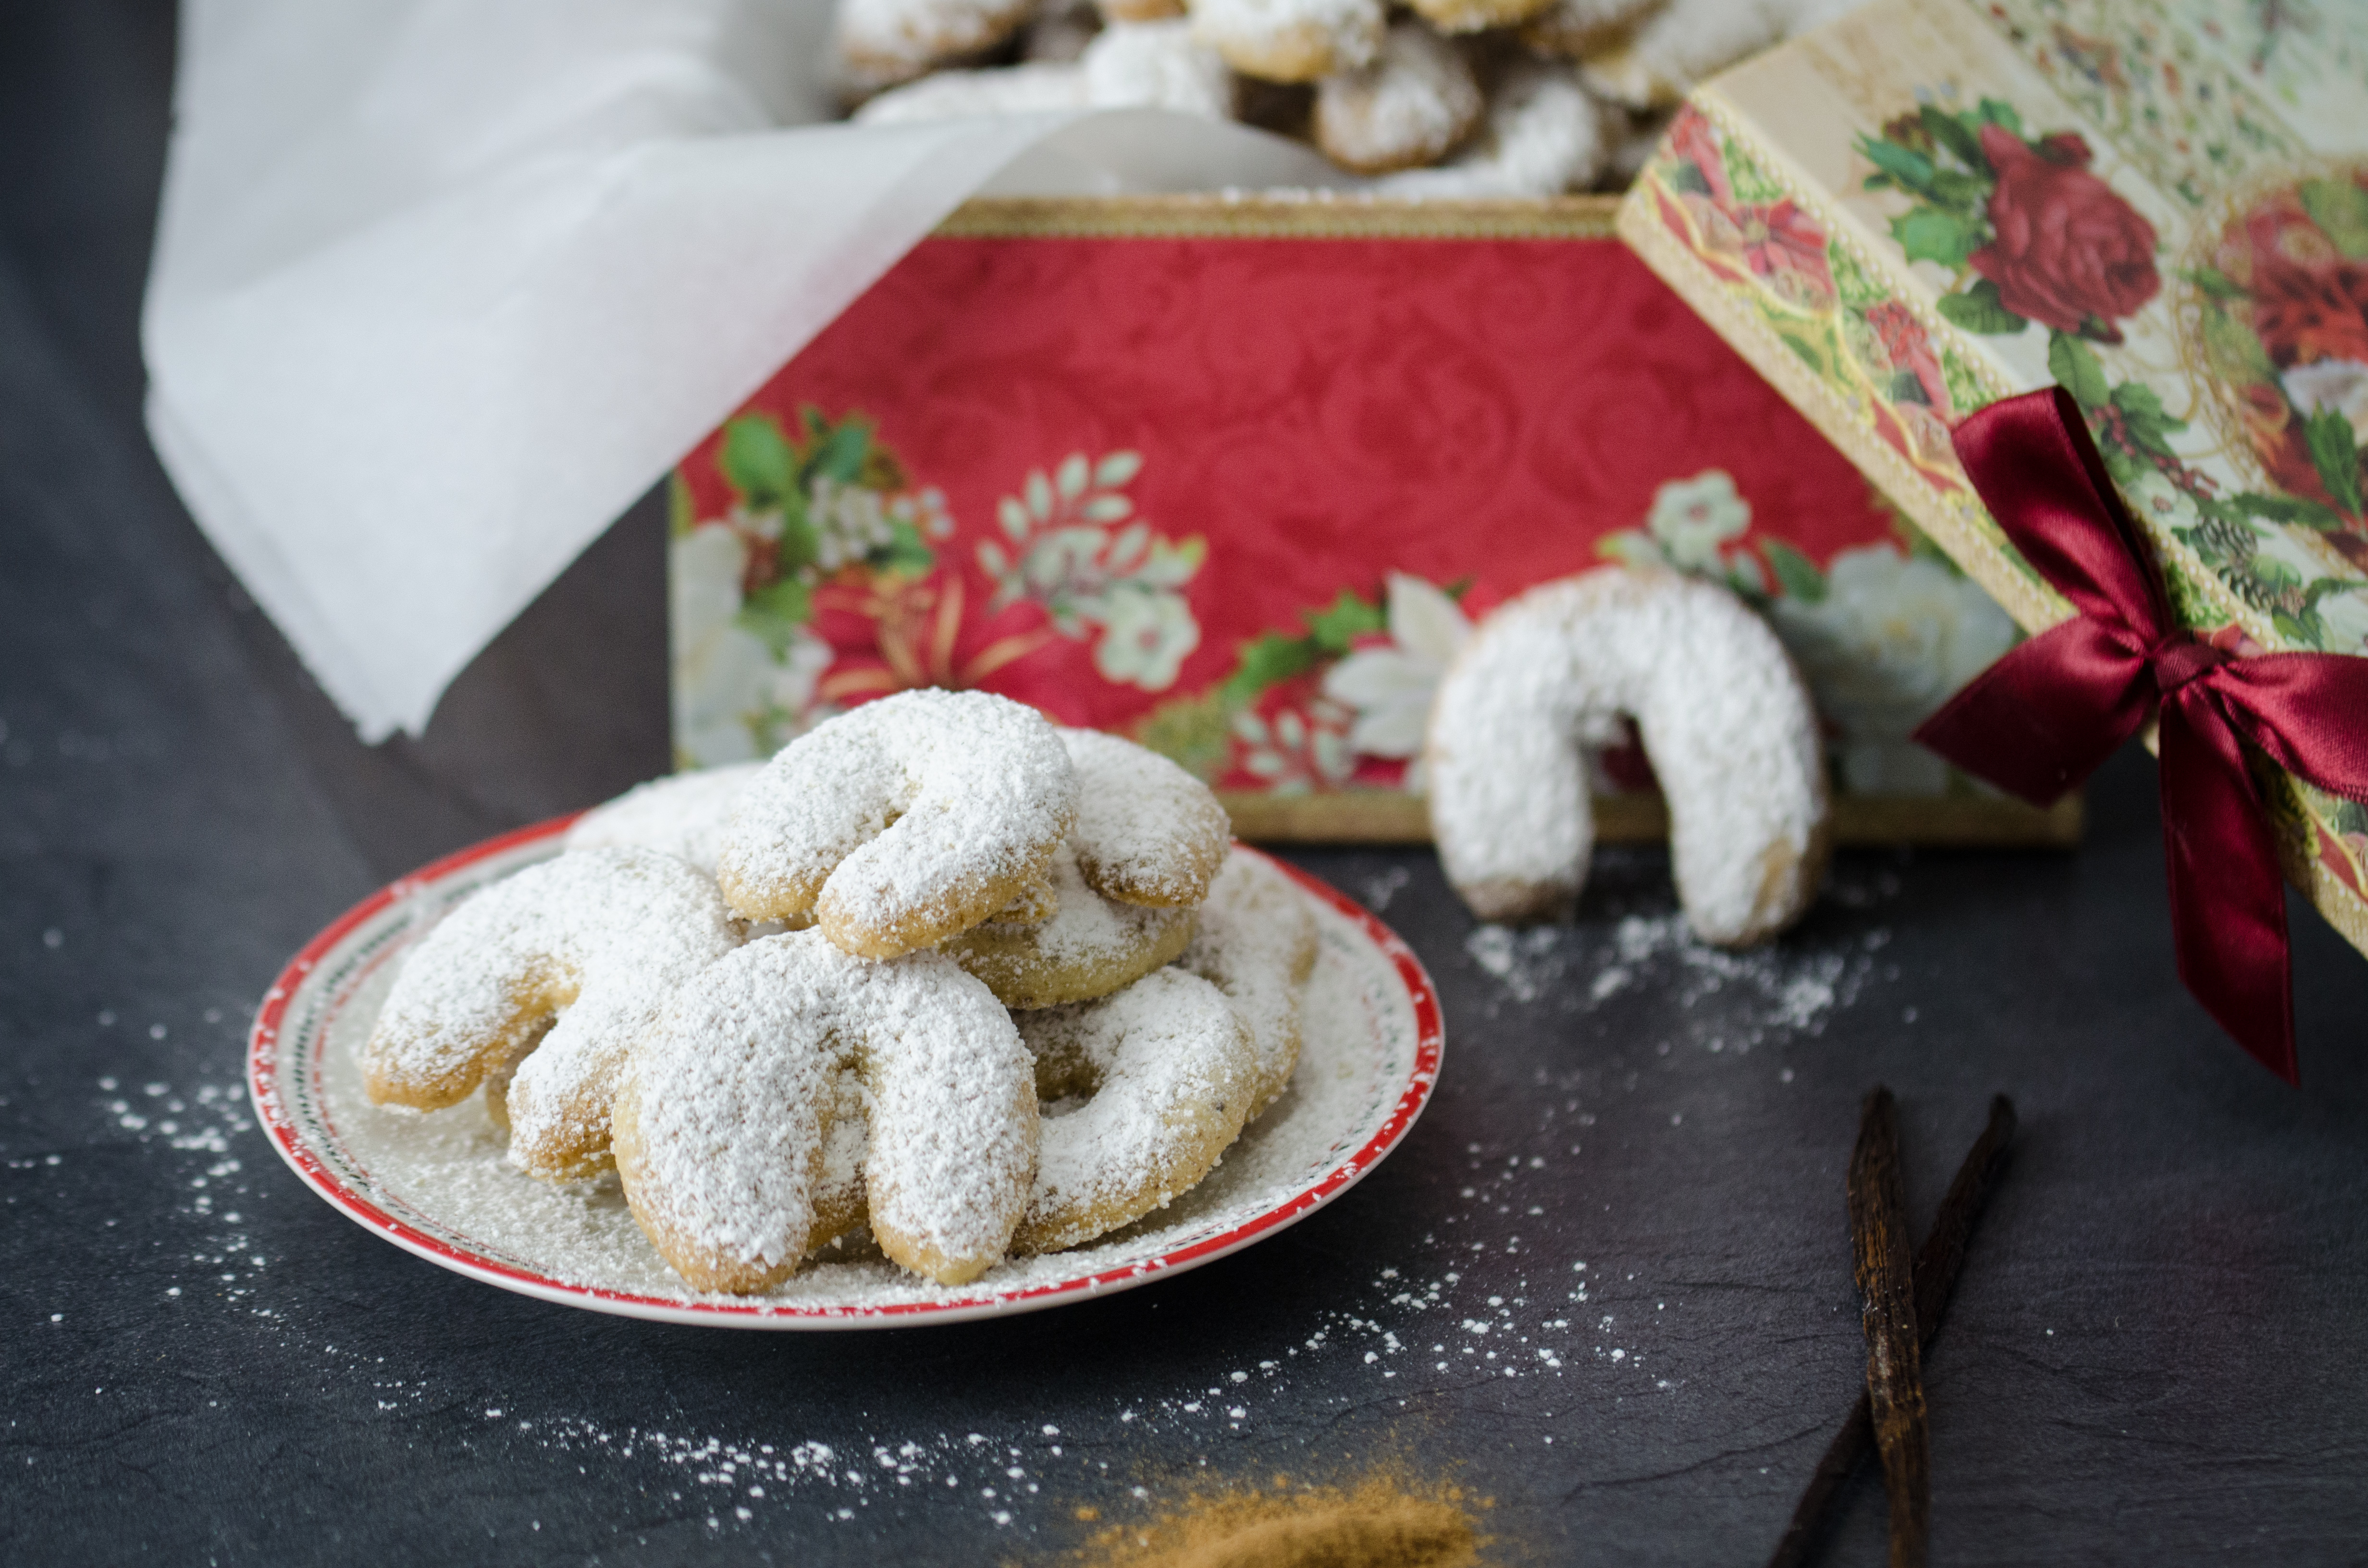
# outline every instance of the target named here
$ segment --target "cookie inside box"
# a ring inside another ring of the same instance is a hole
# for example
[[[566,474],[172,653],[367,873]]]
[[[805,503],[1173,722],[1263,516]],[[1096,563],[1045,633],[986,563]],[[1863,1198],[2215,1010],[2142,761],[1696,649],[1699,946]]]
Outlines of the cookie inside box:
[[[1653,562],[1727,585],[1765,615],[1811,683],[1826,731],[1842,842],[2066,843],[2078,835],[2078,801],[2040,812],[1980,788],[1907,739],[1918,722],[2016,639],[2014,623],[1614,236],[1611,199],[1401,203],[1184,197],[976,200],[957,210],[684,459],[673,477],[674,740],[682,767],[761,757],[832,712],[910,686],[985,688],[1152,745],[1215,786],[1247,838],[1409,841],[1426,837],[1419,750],[1430,692],[1474,619],[1524,588],[1611,562]],[[1600,833],[1614,839],[1659,836],[1667,821],[1640,750],[1615,738],[1594,761]]]

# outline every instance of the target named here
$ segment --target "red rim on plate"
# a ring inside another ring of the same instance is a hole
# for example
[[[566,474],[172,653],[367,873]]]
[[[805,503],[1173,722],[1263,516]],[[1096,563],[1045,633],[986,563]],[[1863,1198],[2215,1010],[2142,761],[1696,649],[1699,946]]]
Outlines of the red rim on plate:
[[[328,1029],[319,1028],[291,1085],[279,1041],[289,1010],[334,957],[373,919],[398,903],[496,858],[540,859],[529,852],[552,846],[575,819],[572,814],[518,830],[445,857],[366,898],[320,933],[293,958],[265,994],[249,1040],[248,1084],[256,1111],[278,1153],[305,1183],[340,1212],[397,1245],[450,1270],[509,1290],[575,1307],[659,1321],[772,1329],[837,1329],[939,1323],[1032,1310],[1127,1288],[1226,1256],[1304,1218],[1354,1185],[1401,1142],[1427,1104],[1439,1069],[1444,1033],[1436,993],[1415,954],[1384,924],[1338,891],[1289,865],[1260,855],[1317,901],[1347,920],[1389,962],[1411,1006],[1415,1030],[1414,1062],[1395,1103],[1369,1139],[1313,1183],[1273,1208],[1176,1250],[1100,1271],[1005,1291],[988,1289],[952,1301],[858,1305],[819,1305],[643,1294],[564,1280],[455,1244],[393,1214],[323,1160],[310,1138],[304,1108],[319,1108],[317,1079]],[[330,1132],[325,1111],[315,1109],[321,1132]]]

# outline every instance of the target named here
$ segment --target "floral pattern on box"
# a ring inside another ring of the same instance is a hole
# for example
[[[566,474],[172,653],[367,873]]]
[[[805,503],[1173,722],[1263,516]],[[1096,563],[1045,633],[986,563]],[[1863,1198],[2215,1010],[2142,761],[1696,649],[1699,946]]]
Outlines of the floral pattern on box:
[[[1801,407],[1826,412],[1820,423],[1931,535],[2034,630],[2062,611],[2021,591],[2028,580],[1948,460],[1901,441],[1926,409],[1940,431],[1992,398],[2055,380],[2080,403],[2114,483],[2153,536],[2175,610],[2187,626],[2232,652],[2294,649],[2360,653],[2368,642],[2368,164],[2321,154],[2284,110],[2309,95],[2320,131],[2332,107],[2351,146],[2368,146],[2368,76],[2340,85],[2271,70],[2269,60],[2294,29],[2249,7],[2258,57],[2239,59],[2212,0],[1964,0],[1964,12],[2009,51],[1991,57],[1943,24],[1944,7],[1882,0],[1865,12],[1737,72],[1688,104],[1621,215],[1622,233]],[[1723,187],[1741,196],[1748,167],[1751,202],[1824,233],[1836,304],[1852,356],[1834,360],[1702,217]],[[2368,810],[2272,777],[2272,807],[2315,887],[2368,891]],[[2306,6],[2293,17],[2344,48],[2364,27],[2356,16],[2328,24]],[[2368,947],[2368,909],[2322,903],[2350,936]]]
[[[2066,100],[2157,186],[2196,206],[2226,185],[2297,156],[2305,150],[2283,121],[2261,102],[2249,72],[2227,63],[2157,0],[1987,0],[1975,10]],[[2291,0],[2256,1],[2255,10],[2278,10]]]
[[[856,413],[835,419],[810,406],[799,408],[793,430],[768,413],[743,414],[726,425],[713,460],[731,502],[718,516],[697,517],[692,488],[677,474],[671,565],[677,764],[698,767],[767,756],[820,720],[856,703],[912,687],[982,687],[1060,639],[1086,645],[1102,680],[1152,693],[1168,688],[1201,634],[1185,590],[1206,552],[1200,538],[1172,540],[1135,516],[1125,488],[1144,465],[1139,453],[1070,454],[1049,471],[1031,470],[997,508],[997,536],[963,540],[939,488],[915,485],[869,419]]]

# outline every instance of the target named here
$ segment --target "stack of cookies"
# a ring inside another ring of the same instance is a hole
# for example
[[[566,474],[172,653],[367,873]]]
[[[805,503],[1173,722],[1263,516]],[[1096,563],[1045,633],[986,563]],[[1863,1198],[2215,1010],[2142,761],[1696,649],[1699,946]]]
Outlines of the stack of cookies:
[[[1702,77],[1847,9],[1855,0],[1410,0],[1404,10],[1377,0],[837,0],[838,72],[860,120],[875,123],[1082,108],[1152,108],[1243,121],[1311,141],[1344,170],[1382,177],[1384,193],[1423,197],[1545,197],[1626,180],[1652,146],[1668,110]]]
[[[579,823],[564,855],[484,891],[417,944],[364,1051],[372,1099],[434,1109],[478,1089],[510,1130],[512,1160],[535,1176],[573,1180],[615,1165],[636,1219],[662,1255],[694,1288],[746,1293],[779,1283],[814,1250],[864,1222],[890,1259],[944,1284],[971,1280],[1008,1253],[1062,1250],[1121,1227],[1195,1185],[1288,1083],[1299,1051],[1298,995],[1315,960],[1315,925],[1301,895],[1265,861],[1232,853],[1226,815],[1204,786],[1162,757],[1100,733],[1055,729],[1032,710],[986,694],[914,690],[819,725],[765,765],[647,786]]]

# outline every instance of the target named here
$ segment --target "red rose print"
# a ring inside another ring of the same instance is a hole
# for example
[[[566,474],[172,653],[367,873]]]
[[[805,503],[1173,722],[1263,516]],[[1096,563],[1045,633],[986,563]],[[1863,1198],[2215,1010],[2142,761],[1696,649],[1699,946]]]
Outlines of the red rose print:
[[[1941,367],[1932,351],[1928,333],[1906,303],[1887,300],[1866,312],[1867,324],[1876,333],[1893,369],[1908,370],[1915,376],[1929,405],[1944,419],[1954,413]]]
[[[2089,149],[2077,135],[2049,137],[2044,153],[2001,126],[1986,125],[1980,142],[1998,176],[1987,208],[1996,238],[1970,256],[1972,267],[1995,283],[2006,309],[2057,330],[2077,331],[2092,319],[2108,324],[2135,312],[2158,291],[2161,283],[2152,257],[2157,240],[2153,227],[2104,182],[2086,170]]]

